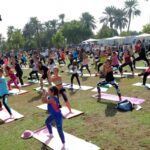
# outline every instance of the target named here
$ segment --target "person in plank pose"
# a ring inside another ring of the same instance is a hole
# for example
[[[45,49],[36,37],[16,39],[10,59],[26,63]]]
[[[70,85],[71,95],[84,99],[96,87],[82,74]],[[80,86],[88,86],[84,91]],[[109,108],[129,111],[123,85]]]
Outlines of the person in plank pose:
[[[63,131],[62,123],[63,119],[60,108],[59,107],[59,100],[57,96],[58,95],[58,91],[57,87],[53,86],[48,89],[48,92],[44,91],[43,92],[42,98],[42,102],[47,104],[48,111],[50,115],[48,117],[45,122],[50,135],[50,138],[53,138],[53,136],[51,124],[53,120],[55,121],[58,133],[60,137],[61,141],[63,145],[62,149],[64,150],[65,148],[65,137]]]
[[[57,87],[59,92],[58,96],[59,98],[59,94],[61,94],[66,104],[67,108],[68,108],[70,113],[72,112],[71,109],[71,107],[69,101],[65,92],[66,92],[66,91],[63,86],[62,83],[62,78],[63,77],[59,76],[58,71],[59,73],[59,69],[56,67],[54,67],[54,71],[53,69],[54,73],[55,74],[51,76],[50,71],[48,73],[49,82],[50,82],[54,83],[56,87]]]
[[[113,70],[111,64],[112,63],[110,58],[109,57],[105,63],[104,62],[103,69],[103,73],[105,77],[105,80],[100,82],[97,84],[98,96],[98,101],[102,100],[101,99],[101,91],[100,87],[103,86],[108,85],[106,84],[111,84],[116,90],[117,94],[119,98],[119,101],[121,101],[121,93],[119,87],[115,81],[113,74]]]
[[[11,109],[8,104],[8,97],[9,93],[8,95],[9,91],[8,93],[8,88],[6,80],[3,76],[3,69],[0,68],[0,98],[2,98],[2,101],[4,106],[8,112],[10,116],[10,118],[14,118],[13,117],[11,110]],[[2,105],[0,100],[0,110],[2,110]]]

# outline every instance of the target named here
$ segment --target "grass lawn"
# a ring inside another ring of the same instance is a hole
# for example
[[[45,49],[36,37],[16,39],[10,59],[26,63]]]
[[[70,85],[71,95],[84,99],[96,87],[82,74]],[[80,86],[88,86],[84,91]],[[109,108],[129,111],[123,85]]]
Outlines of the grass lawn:
[[[143,109],[139,111],[134,110],[134,111],[125,113],[119,112],[114,109],[115,103],[108,101],[102,101],[101,103],[97,103],[97,101],[90,96],[96,93],[89,91],[77,91],[76,93],[72,93],[67,90],[67,94],[73,108],[83,111],[85,114],[69,120],[64,120],[63,126],[65,131],[71,134],[91,142],[99,146],[104,150],[150,150],[150,91],[145,89],[141,87],[131,86],[134,83],[138,82],[142,82],[142,78],[138,77],[133,78],[129,78],[117,79],[118,84],[119,83],[122,95],[126,96],[144,98],[146,101],[142,105]],[[12,122],[13,123],[4,124],[0,121],[0,150],[50,150],[50,148],[45,147],[43,144],[33,138],[28,140],[22,140],[20,136],[24,130],[28,129],[31,130],[35,130],[39,128],[44,126],[44,123],[47,116],[46,112],[35,107],[43,103],[40,100],[40,95],[32,89],[38,86],[38,84],[34,84],[34,85],[24,88],[30,91],[29,93],[23,95],[11,96],[9,98],[9,103],[11,107],[19,112],[25,116],[23,119]],[[96,86],[96,83],[100,80],[99,77],[90,77],[86,78],[80,78],[81,84],[83,85]],[[63,82],[70,82],[70,76],[65,72],[61,74],[63,78]],[[29,70],[24,70],[24,79],[26,82]],[[109,88],[108,93],[116,94],[114,88]],[[80,146],[78,144],[77,150],[80,150]],[[150,84],[150,78],[146,81]],[[65,103],[61,100],[62,105]],[[137,69],[136,72],[140,72]],[[65,66],[63,69],[65,70]]]

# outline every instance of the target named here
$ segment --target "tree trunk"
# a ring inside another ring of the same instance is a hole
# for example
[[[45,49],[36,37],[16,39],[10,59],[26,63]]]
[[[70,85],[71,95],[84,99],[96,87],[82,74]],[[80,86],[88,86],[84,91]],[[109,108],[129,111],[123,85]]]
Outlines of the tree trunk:
[[[131,20],[131,15],[129,15],[129,20],[127,32],[129,32]]]

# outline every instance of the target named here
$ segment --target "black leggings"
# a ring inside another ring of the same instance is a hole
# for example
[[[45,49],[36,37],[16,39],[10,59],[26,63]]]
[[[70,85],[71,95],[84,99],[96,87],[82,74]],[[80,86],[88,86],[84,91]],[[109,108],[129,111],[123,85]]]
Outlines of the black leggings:
[[[100,71],[100,67],[104,64],[103,63],[99,63],[97,69],[98,67],[98,73]]]
[[[119,68],[119,70],[122,74],[123,70],[122,68],[128,65],[130,66],[132,73],[133,71],[132,62],[130,63],[126,63],[122,64]]]
[[[6,94],[0,97],[1,99],[2,97],[2,101],[4,106],[10,115],[12,115],[11,109],[10,108],[7,102],[8,98],[8,95]],[[0,101],[0,106],[2,109],[2,105]]]
[[[24,84],[22,77],[23,73],[19,74],[17,72],[16,76],[18,77],[21,84],[21,85],[25,85]]]
[[[116,81],[112,81],[108,82],[106,80],[99,82],[97,85],[98,95],[99,93],[100,95],[101,91],[100,87],[106,85],[106,84],[110,84],[114,87],[116,91],[118,96],[121,97],[121,93],[119,87],[115,82]]]
[[[72,74],[71,79],[71,85],[73,85],[74,76],[75,77],[76,77],[79,87],[81,85],[80,82],[78,73],[74,73],[76,74]]]
[[[149,66],[149,62],[147,58],[145,57],[147,56],[140,56],[136,58],[133,60],[134,69],[135,67],[136,60],[137,61],[143,60],[147,62],[147,66]]]
[[[38,71],[31,71],[29,75],[30,75],[31,81],[32,79],[32,75],[35,74],[37,79],[39,80]]]
[[[90,75],[91,73],[89,69],[89,66],[87,65],[82,65],[80,69],[82,75],[83,73],[83,68],[85,67],[89,73]]]
[[[150,75],[150,72],[145,72],[143,75],[143,85],[147,84],[146,83],[147,77],[148,76]]]
[[[62,96],[65,102],[69,101],[68,100],[67,96],[65,92],[66,90],[63,88],[59,90],[59,92]],[[59,99],[59,94],[58,97]]]

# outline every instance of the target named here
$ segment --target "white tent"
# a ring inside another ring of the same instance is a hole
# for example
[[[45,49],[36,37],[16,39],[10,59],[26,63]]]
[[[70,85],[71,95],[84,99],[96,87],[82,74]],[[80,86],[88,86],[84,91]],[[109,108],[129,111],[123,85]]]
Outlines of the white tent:
[[[141,38],[150,37],[150,34],[144,33],[136,36],[137,38]]]

